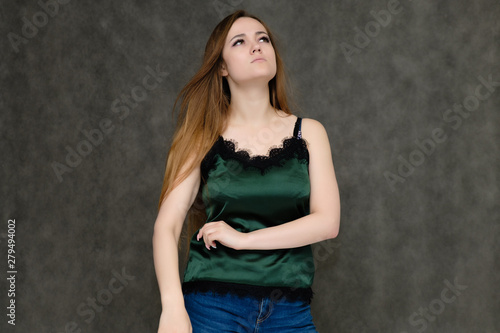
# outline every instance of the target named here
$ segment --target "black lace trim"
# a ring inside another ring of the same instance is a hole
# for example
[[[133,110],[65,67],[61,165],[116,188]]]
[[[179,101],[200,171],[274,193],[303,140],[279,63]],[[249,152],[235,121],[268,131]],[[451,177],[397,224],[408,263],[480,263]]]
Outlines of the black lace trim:
[[[233,283],[217,281],[199,280],[186,282],[182,282],[182,288],[183,294],[192,293],[200,293],[212,292],[220,296],[230,294],[242,297],[250,297],[258,300],[265,297],[268,297],[278,302],[281,300],[294,301],[302,301],[310,304],[313,298],[314,293],[311,287],[304,288],[282,287],[259,286],[253,285]]]
[[[273,146],[268,149],[267,155],[257,155],[251,156],[247,149],[238,149],[238,144],[235,140],[229,139],[224,139],[221,135],[201,163],[201,173],[206,180],[210,170],[215,166],[214,159],[217,154],[225,160],[231,159],[240,162],[244,170],[251,167],[259,169],[263,175],[273,166],[282,166],[284,161],[294,158],[297,158],[301,163],[305,164],[309,163],[309,154],[306,141],[302,138],[297,138],[292,136],[283,138],[281,145]]]

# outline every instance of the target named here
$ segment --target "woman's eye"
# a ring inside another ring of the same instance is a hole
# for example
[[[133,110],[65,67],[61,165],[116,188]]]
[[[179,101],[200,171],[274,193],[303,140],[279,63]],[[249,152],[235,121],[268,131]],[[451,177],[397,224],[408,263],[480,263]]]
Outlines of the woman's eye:
[[[233,44],[233,46],[239,45],[244,42],[242,39],[240,39],[236,40]]]
[[[264,36],[262,37],[258,40],[263,40],[267,43],[271,42],[270,41],[268,37]]]

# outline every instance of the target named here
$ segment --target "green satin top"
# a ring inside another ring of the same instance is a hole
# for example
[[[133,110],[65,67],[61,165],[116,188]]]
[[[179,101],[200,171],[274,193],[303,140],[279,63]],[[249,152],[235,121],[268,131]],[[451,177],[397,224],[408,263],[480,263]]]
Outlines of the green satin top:
[[[236,150],[237,143],[220,136],[201,163],[201,180],[200,189],[206,211],[207,219],[205,223],[222,220],[238,231],[246,233],[260,229],[279,225],[299,218],[309,214],[310,187],[308,166],[309,158],[306,142],[301,137],[301,118],[297,118],[292,137],[283,138],[281,147],[272,147],[266,155],[250,156],[247,150]],[[190,250],[183,281],[183,292],[207,290],[234,292],[238,290],[238,294],[264,295],[281,286],[289,298],[302,298],[310,301],[312,297],[311,287],[314,276],[314,264],[310,245],[287,249],[263,250],[235,250],[216,242],[217,247],[207,250],[202,239],[196,241],[196,231],[190,241]]]

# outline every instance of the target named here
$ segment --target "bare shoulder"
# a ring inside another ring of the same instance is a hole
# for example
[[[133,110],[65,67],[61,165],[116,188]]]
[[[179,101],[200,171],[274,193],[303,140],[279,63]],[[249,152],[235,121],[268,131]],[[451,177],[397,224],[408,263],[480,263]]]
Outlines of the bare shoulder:
[[[301,130],[303,139],[305,140],[309,148],[314,148],[314,146],[320,146],[329,145],[329,141],[327,132],[325,128],[322,123],[317,120],[310,118],[303,118],[302,121]]]
[[[309,118],[302,118],[302,127],[303,131],[310,130],[310,132],[313,132],[317,130],[321,130],[325,131],[325,129],[322,123],[315,119]]]

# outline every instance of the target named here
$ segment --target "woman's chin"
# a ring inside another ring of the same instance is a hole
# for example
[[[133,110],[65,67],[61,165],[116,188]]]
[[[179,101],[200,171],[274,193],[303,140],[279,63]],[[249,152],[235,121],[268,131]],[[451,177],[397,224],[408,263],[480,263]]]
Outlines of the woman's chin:
[[[233,81],[238,85],[259,84],[266,84],[273,79],[276,75],[276,73],[272,73],[268,72],[266,73],[260,73],[247,77],[243,78],[237,78],[236,81],[233,77]]]

